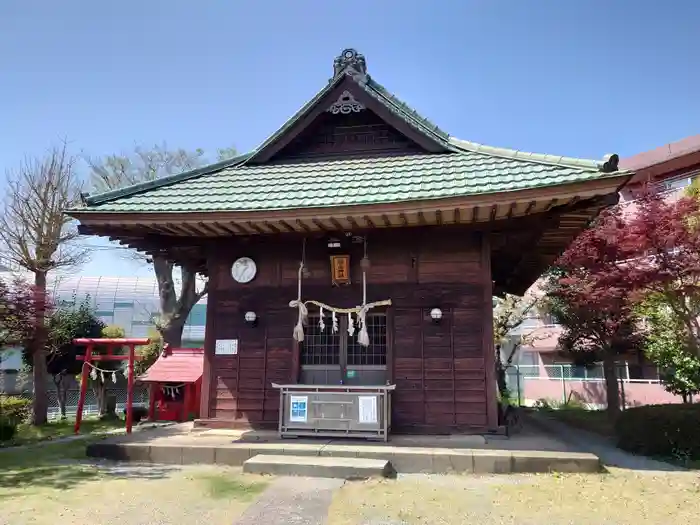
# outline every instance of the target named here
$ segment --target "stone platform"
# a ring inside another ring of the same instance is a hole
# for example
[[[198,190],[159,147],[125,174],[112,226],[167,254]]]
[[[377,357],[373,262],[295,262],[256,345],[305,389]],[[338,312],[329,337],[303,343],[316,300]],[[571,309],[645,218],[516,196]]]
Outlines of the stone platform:
[[[111,438],[88,446],[88,456],[108,459],[171,464],[190,464],[197,463],[241,466],[256,455],[358,458],[388,461],[398,473],[473,473],[480,474],[503,473],[574,472],[601,472],[602,466],[598,456],[575,449],[547,435],[526,429],[520,434],[508,438],[501,436],[393,436],[388,443],[373,443],[368,441],[340,439],[280,439],[276,432],[220,430],[193,431],[190,423],[162,429]]]
[[[284,455],[273,455],[262,454],[252,457],[243,463],[243,472],[255,474],[266,474],[270,475],[338,478],[352,480],[366,479],[373,477],[391,477],[395,475],[392,464],[386,460],[351,457],[296,456]]]

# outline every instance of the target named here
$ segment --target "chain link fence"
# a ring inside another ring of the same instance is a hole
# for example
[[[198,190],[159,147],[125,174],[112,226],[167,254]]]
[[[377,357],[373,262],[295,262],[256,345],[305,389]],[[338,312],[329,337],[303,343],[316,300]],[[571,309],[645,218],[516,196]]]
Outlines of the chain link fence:
[[[95,415],[99,415],[99,407],[95,393],[90,387],[86,393],[83,416]],[[74,417],[77,412],[78,401],[80,395],[80,391],[76,389],[67,390],[66,401],[66,413],[69,418]],[[52,389],[48,393],[49,406],[48,415],[49,420],[53,420],[60,419],[61,414],[57,391]],[[126,406],[127,388],[108,388],[106,392],[108,396],[115,396],[117,401],[116,410],[118,414],[123,412]],[[135,387],[133,405],[147,407],[149,403],[149,393],[147,388],[143,388]],[[32,394],[24,392],[16,395],[28,399],[32,399]]]
[[[511,395],[512,400],[523,406],[531,406],[538,402],[546,401],[550,405],[577,403],[593,408],[605,408],[607,404],[607,392],[602,365],[580,366],[569,364],[555,365],[514,365],[506,368],[506,383]],[[664,403],[680,403],[683,399],[666,391],[660,381],[658,368],[654,366],[632,365],[624,363],[617,365],[616,373],[621,405],[625,407]]]

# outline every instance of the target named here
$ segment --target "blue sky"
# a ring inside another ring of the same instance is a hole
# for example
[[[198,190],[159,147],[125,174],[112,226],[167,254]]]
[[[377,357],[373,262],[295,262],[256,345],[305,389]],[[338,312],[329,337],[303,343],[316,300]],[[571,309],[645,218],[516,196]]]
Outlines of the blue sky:
[[[0,2],[0,107],[4,131],[0,146],[0,191],[6,169],[16,166],[24,156],[40,154],[65,136],[76,154],[96,156],[127,151],[137,144],[166,143],[170,146],[211,150],[232,145],[242,152],[257,146],[320,89],[331,75],[333,58],[345,47],[355,47],[366,56],[369,72],[385,86],[454,136],[491,145],[595,159],[613,151],[625,157],[700,132],[700,58],[697,33],[700,2],[644,0],[535,0],[367,1],[244,1],[125,0],[110,2],[16,0]],[[86,275],[148,274],[148,270],[123,261],[115,250],[99,250],[82,271]]]

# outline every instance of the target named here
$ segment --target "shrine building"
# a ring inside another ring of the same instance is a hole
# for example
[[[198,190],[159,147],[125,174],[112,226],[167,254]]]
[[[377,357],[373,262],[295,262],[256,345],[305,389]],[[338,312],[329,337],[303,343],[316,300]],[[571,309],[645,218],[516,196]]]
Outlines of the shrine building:
[[[595,161],[491,147],[457,139],[424,118],[370,76],[364,55],[347,48],[334,61],[330,81],[318,72],[320,91],[254,151],[213,165],[86,198],[83,206],[67,212],[79,221],[81,233],[110,238],[147,254],[164,255],[173,263],[195,269],[209,278],[203,372],[198,425],[203,427],[296,429],[300,434],[360,432],[383,417],[387,432],[442,433],[499,431],[492,322],[492,294],[522,294],[602,209],[616,202],[618,191],[632,175],[618,170],[617,154]],[[352,392],[354,387],[363,395],[357,401],[308,394]],[[372,392],[381,392],[389,399],[383,406],[365,403]],[[294,395],[280,398],[285,387]]]

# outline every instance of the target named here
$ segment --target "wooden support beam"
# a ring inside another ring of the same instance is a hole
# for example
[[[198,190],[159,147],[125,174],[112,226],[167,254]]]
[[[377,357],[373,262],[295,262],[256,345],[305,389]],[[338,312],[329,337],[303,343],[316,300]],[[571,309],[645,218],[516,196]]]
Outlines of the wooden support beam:
[[[436,217],[436,224],[440,226],[443,224],[442,212],[441,210],[437,210],[435,213]]]
[[[320,230],[325,232],[329,230],[328,229],[319,219],[315,218],[313,218],[312,221],[315,226]]]
[[[298,231],[290,224],[286,221],[284,220],[280,220],[279,223],[285,230],[291,233],[294,233]]]
[[[273,233],[277,234],[281,233],[281,230],[273,224],[268,221],[263,221],[263,225],[269,230]]]
[[[417,212],[417,217],[418,223],[420,226],[424,226],[427,225],[427,221],[426,220],[423,212],[422,211],[418,211],[420,212]]]
[[[538,202],[534,200],[529,202],[524,212],[524,215],[529,215],[536,205],[537,203]]]
[[[512,218],[517,208],[517,202],[512,202],[507,213],[507,218],[510,219]]]
[[[259,234],[263,235],[267,233],[261,227],[254,223],[250,221],[248,221],[245,223],[248,228]]]
[[[231,224],[227,224],[223,223],[215,222],[214,225],[216,227],[230,235],[237,235],[238,233],[233,227]]]
[[[474,206],[472,209],[472,213],[471,222],[474,223],[478,221],[479,206]]]
[[[548,203],[544,210],[545,212],[549,211],[557,205],[558,201],[558,199],[554,198]]]
[[[355,230],[359,230],[361,229],[359,225],[356,221],[354,217],[351,216],[347,216],[346,219],[351,226],[351,228]]]
[[[498,206],[497,205],[493,205],[491,206],[490,217],[490,221],[495,221],[497,213]]]
[[[165,225],[169,230],[174,231],[177,235],[181,236],[187,234],[187,232],[185,231],[178,225],[170,223],[166,223]]]
[[[381,215],[381,216],[384,226],[388,228],[393,226],[392,225],[391,221],[389,218],[386,214]]]
[[[332,217],[330,219],[329,217],[329,222],[331,222],[336,229],[341,231],[345,231],[347,228],[344,227],[336,218]]]
[[[296,223],[300,229],[307,233],[311,233],[312,231],[308,225],[307,225],[302,221],[298,219],[297,218]]]
[[[218,236],[222,235],[220,234],[222,233],[213,226],[206,223],[200,222],[199,222],[197,226],[200,229],[208,235]]]
[[[192,236],[199,237],[206,237],[205,233],[196,227],[192,225],[185,223],[181,223],[179,226],[186,232],[190,235]]]
[[[365,222],[367,227],[374,229],[376,226],[369,216],[366,215],[362,217]]]
[[[239,224],[234,222],[231,222],[227,224],[235,231],[240,235],[249,235],[249,232]]]
[[[400,218],[403,226],[409,226],[409,223],[405,213],[401,212],[399,215]]]
[[[455,208],[454,211],[454,222],[455,224],[459,224],[461,221],[461,212],[459,208]]]

